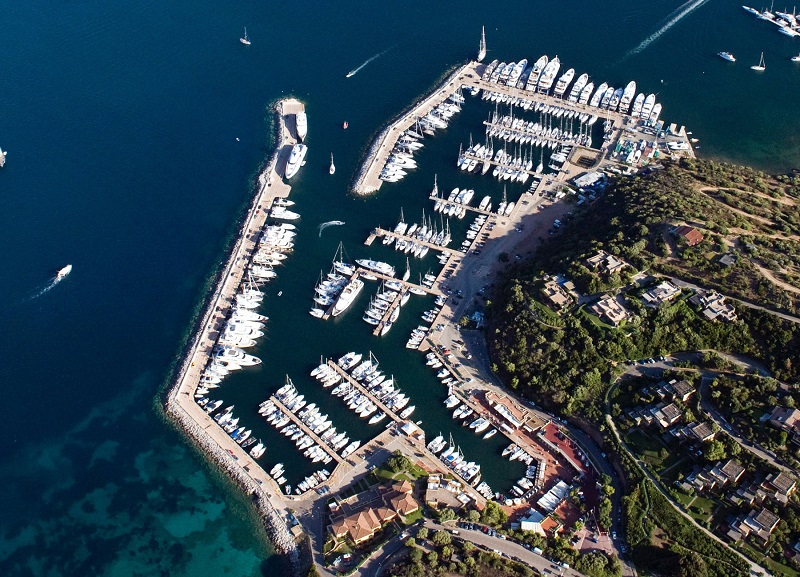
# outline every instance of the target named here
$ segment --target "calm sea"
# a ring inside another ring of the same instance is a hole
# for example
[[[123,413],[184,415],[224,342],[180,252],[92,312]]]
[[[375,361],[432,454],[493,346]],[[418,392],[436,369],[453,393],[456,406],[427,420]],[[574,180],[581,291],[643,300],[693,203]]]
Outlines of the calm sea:
[[[486,24],[490,58],[513,60],[558,54],[564,64],[620,87],[632,78],[664,104],[663,119],[687,126],[701,140],[699,153],[777,171],[800,165],[800,66],[789,61],[800,45],[746,14],[735,1],[682,2],[475,2],[237,2],[221,5],[203,0],[128,3],[93,0],[61,3],[0,1],[3,16],[0,73],[0,148],[11,150],[0,176],[0,295],[1,399],[0,572],[5,575],[269,575],[276,571],[249,509],[158,416],[153,407],[251,194],[253,179],[270,149],[270,103],[288,94],[307,102],[310,154],[292,189],[302,219],[295,253],[267,292],[268,334],[255,351],[265,364],[228,380],[218,396],[241,407],[241,419],[271,446],[264,463],[285,462],[293,484],[312,468],[253,416],[252,407],[283,382],[286,374],[355,438],[367,438],[368,428],[306,377],[319,357],[371,349],[418,405],[415,415],[430,434],[453,432],[468,458],[485,463],[485,478],[502,490],[523,471],[497,467],[501,439],[476,444],[468,431],[454,426],[439,402],[446,396],[420,358],[401,346],[430,301],[412,299],[391,334],[379,341],[359,318],[373,286],[340,320],[325,324],[307,315],[314,283],[342,240],[349,256],[384,258],[403,268],[403,259],[379,245],[369,249],[361,244],[371,226],[393,224],[404,207],[407,221],[421,217],[435,173],[442,187],[468,186],[499,199],[501,188],[490,180],[460,174],[452,167],[459,143],[482,136],[481,122],[492,108],[472,100],[448,131],[427,142],[417,173],[368,200],[352,198],[345,191],[362,152],[376,128],[435,82],[443,72],[475,54],[481,24]],[[75,269],[65,281],[47,290],[57,270],[69,262]],[[748,69],[764,50],[768,70],[759,76]],[[413,276],[437,267],[430,258],[412,264]],[[731,66],[714,55],[725,49],[740,59]],[[331,219],[347,222],[319,233],[318,225]],[[245,25],[253,42],[248,48],[237,42]],[[344,73],[379,55],[349,80]],[[336,156],[336,176],[327,175],[330,152]],[[467,222],[453,227],[461,235]]]

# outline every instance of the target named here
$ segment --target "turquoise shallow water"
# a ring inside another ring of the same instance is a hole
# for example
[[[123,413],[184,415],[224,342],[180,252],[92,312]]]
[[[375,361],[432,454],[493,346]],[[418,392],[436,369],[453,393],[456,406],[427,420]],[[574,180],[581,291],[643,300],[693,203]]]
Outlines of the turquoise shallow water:
[[[0,569],[8,575],[269,574],[268,556],[244,506],[154,414],[152,400],[178,354],[192,317],[235,229],[261,162],[269,152],[269,104],[283,95],[294,95],[308,103],[310,154],[292,190],[302,216],[296,252],[267,293],[268,334],[257,349],[265,365],[228,381],[224,397],[244,407],[264,398],[290,374],[300,388],[329,406],[337,424],[362,437],[369,431],[305,376],[320,356],[372,349],[418,406],[415,415],[432,434],[452,428],[440,405],[444,394],[419,358],[401,345],[427,303],[412,299],[389,338],[375,340],[359,317],[369,291],[344,318],[324,325],[307,315],[313,284],[341,239],[350,255],[403,260],[380,245],[368,249],[361,244],[371,226],[393,224],[403,206],[408,219],[420,215],[436,172],[443,188],[470,186],[482,193],[502,194],[495,182],[458,175],[452,167],[458,144],[479,133],[488,108],[472,102],[448,131],[427,142],[417,173],[369,199],[355,199],[345,192],[361,154],[376,129],[434,83],[442,73],[474,53],[481,24],[486,24],[491,58],[516,59],[558,54],[565,64],[617,85],[636,79],[642,89],[658,93],[667,120],[687,125],[701,140],[700,153],[779,171],[800,165],[799,121],[800,69],[787,59],[800,45],[744,13],[736,2],[716,0],[698,6],[637,54],[630,51],[676,17],[682,3],[659,0],[645,4],[579,1],[555,7],[549,1],[441,4],[413,1],[396,6],[349,0],[327,6],[309,2],[225,5],[208,2],[59,3],[0,1],[3,18],[3,58],[0,67],[0,147],[11,150],[0,176],[0,239],[5,250],[0,263],[0,345],[6,353],[0,368],[0,387],[5,409],[2,421]],[[469,458],[493,464],[500,439],[467,448],[468,431],[453,427]],[[282,457],[292,455],[278,440],[264,461],[283,460],[297,478],[308,466]],[[51,291],[31,299],[66,262],[75,265],[71,276]],[[748,69],[764,50],[767,72],[757,76]],[[733,52],[740,60],[731,67],[714,56],[720,49]],[[488,473],[499,486],[519,473]],[[318,234],[319,223],[336,219],[347,222]],[[385,50],[350,80],[344,74]],[[335,153],[337,174],[328,176],[329,153]],[[245,25],[253,46],[237,42]],[[413,263],[415,276],[436,262]]]

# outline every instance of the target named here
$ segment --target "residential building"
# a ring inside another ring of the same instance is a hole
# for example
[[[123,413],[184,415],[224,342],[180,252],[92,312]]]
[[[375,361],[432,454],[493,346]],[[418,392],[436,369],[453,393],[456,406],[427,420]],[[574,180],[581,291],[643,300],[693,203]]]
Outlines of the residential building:
[[[700,306],[703,316],[709,320],[722,320],[728,322],[734,322],[738,319],[734,306],[726,302],[724,296],[714,291],[699,291],[689,299],[690,303]]]
[[[663,281],[655,287],[649,290],[643,294],[643,298],[647,305],[658,307],[658,306],[673,299],[680,294],[681,290],[669,281]]]
[[[676,227],[672,230],[672,234],[685,240],[688,246],[695,246],[704,240],[703,234],[695,228],[687,225],[683,225]]]
[[[670,403],[666,405],[660,403],[652,408],[650,412],[655,420],[660,426],[660,427],[665,429],[680,420],[683,415],[682,410],[674,403]]]
[[[613,255],[601,250],[598,254],[591,257],[586,260],[587,266],[592,269],[602,271],[611,274],[617,273],[629,265],[624,261]]]
[[[606,295],[589,307],[589,310],[595,314],[614,326],[618,326],[623,321],[629,318],[630,314],[628,310],[618,302],[616,298]]]
[[[547,299],[554,309],[558,311],[571,304],[572,300],[568,292],[563,288],[554,280],[546,282],[542,291],[543,296]]]
[[[754,534],[761,538],[762,540],[767,541],[780,520],[778,516],[766,508],[763,508],[759,511],[751,510],[746,517],[740,516],[731,524],[731,528],[738,532],[741,536],[745,537]]]
[[[712,440],[715,436],[715,432],[709,424],[705,422],[698,422],[700,423],[695,423],[689,426],[690,431],[693,436],[700,442],[704,442]]]
[[[773,426],[788,432],[793,433],[800,430],[800,410],[793,408],[776,406],[772,411],[767,421]]]
[[[510,399],[504,395],[496,393],[492,391],[487,391],[484,395],[485,400],[494,411],[509,425],[515,429],[519,428],[527,421],[527,412],[520,408]]]
[[[796,481],[786,473],[781,472],[779,473],[771,473],[761,485],[761,488],[769,495],[781,502],[786,503],[789,499],[796,489]]]

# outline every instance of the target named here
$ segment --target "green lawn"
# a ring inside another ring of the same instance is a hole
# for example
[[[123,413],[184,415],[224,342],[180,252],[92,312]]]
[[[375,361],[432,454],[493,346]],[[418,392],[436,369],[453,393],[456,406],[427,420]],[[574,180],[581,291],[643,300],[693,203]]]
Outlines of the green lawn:
[[[626,443],[633,448],[640,458],[653,467],[658,470],[662,469],[676,461],[680,457],[669,454],[664,459],[660,455],[661,450],[666,448],[661,442],[639,429],[631,429],[625,437]]]
[[[418,509],[418,510],[412,513],[405,517],[405,524],[410,525],[421,519],[423,515],[422,509]]]

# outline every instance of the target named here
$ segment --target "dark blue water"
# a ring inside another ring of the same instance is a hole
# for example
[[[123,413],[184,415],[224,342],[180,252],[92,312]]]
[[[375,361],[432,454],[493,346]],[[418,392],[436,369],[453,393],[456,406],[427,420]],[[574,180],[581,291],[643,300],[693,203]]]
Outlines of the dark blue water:
[[[474,54],[481,24],[486,24],[491,58],[516,59],[558,54],[564,64],[618,86],[634,78],[642,90],[658,92],[666,121],[686,125],[701,141],[700,153],[777,171],[800,165],[800,68],[787,60],[800,45],[744,13],[736,2],[715,0],[701,5],[637,54],[630,51],[668,22],[682,2],[529,2],[406,3],[396,6],[364,2],[313,3],[107,2],[53,3],[0,1],[2,53],[0,64],[0,147],[11,152],[0,174],[0,284],[2,421],[0,568],[7,575],[139,574],[202,575],[270,573],[263,563],[269,554],[249,510],[157,416],[153,401],[180,353],[183,341],[251,193],[253,180],[270,149],[270,103],[287,94],[307,102],[311,153],[292,190],[303,217],[297,251],[270,290],[268,335],[258,348],[265,367],[232,381],[229,395],[261,400],[289,374],[310,392],[315,385],[305,376],[318,357],[371,348],[412,395],[421,421],[432,434],[449,425],[439,404],[445,395],[418,357],[401,346],[427,302],[413,300],[390,336],[380,342],[359,319],[368,291],[341,322],[324,325],[306,314],[314,281],[342,239],[351,255],[402,260],[379,245],[370,250],[361,245],[371,226],[393,224],[402,205],[408,217],[418,218],[436,172],[445,187],[471,186],[486,194],[502,194],[496,182],[457,174],[452,166],[459,142],[466,142],[487,111],[472,102],[455,125],[427,145],[418,173],[366,200],[349,197],[345,190],[362,152],[377,128],[435,82],[443,72]],[[489,459],[500,447],[499,439],[467,449],[468,432],[457,430],[469,459]],[[364,437],[369,430],[341,409],[336,424]],[[36,298],[67,262],[75,267],[68,279]],[[734,52],[740,61],[731,67],[714,56],[720,49]],[[767,72],[758,76],[748,69],[764,50]],[[318,235],[317,224],[334,218],[348,222]],[[387,49],[350,80],[344,74]],[[336,155],[337,175],[326,175],[330,151]],[[246,25],[253,46],[237,42]],[[414,275],[437,263],[414,263]],[[273,305],[276,291],[284,290],[280,307]]]

